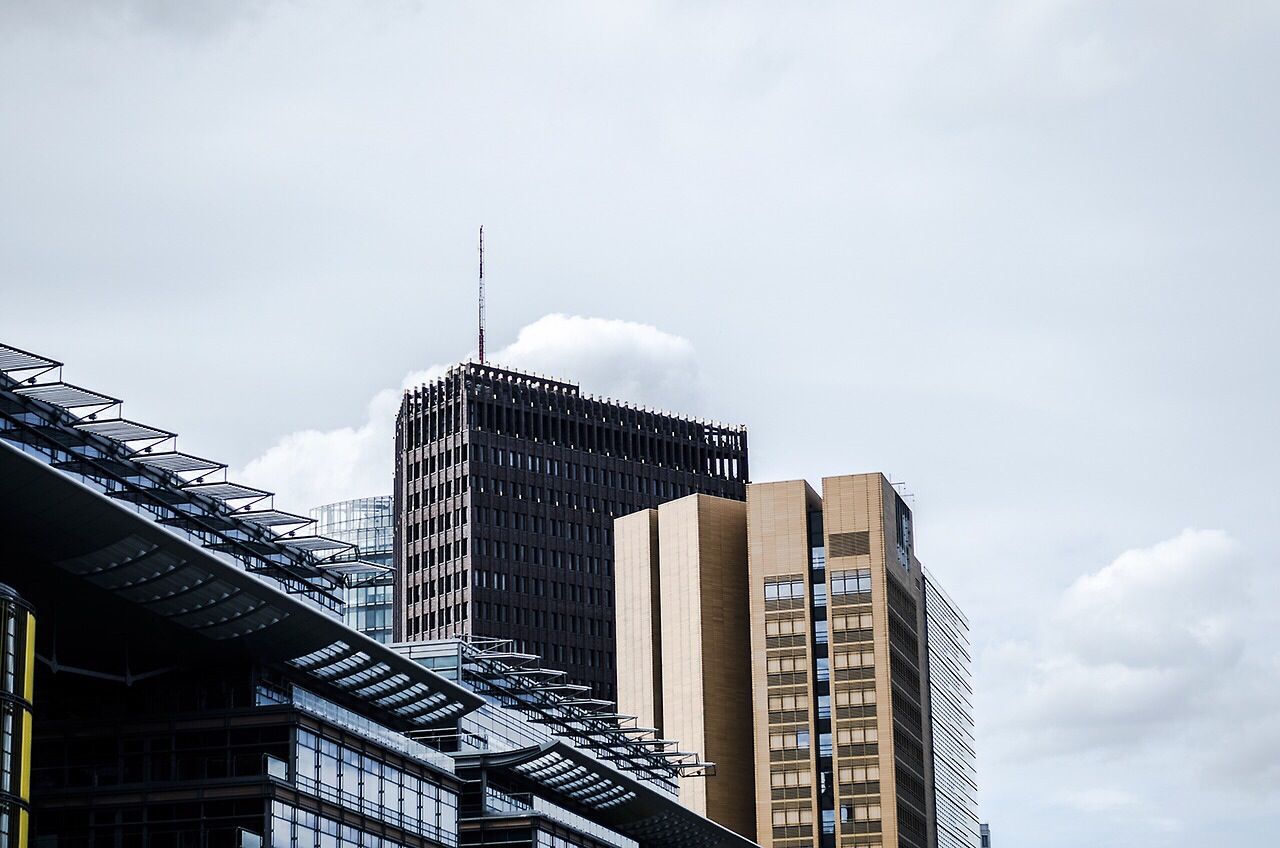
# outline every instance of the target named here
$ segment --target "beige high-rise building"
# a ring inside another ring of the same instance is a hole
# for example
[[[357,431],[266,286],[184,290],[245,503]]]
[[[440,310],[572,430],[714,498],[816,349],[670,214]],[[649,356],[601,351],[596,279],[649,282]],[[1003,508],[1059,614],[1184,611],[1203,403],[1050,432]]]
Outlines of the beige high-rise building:
[[[748,761],[756,840],[767,848],[929,848],[977,844],[976,823],[969,841],[967,807],[972,799],[972,777],[971,719],[968,684],[967,625],[953,606],[926,611],[931,583],[914,554],[912,512],[881,473],[824,478],[821,496],[802,480],[748,485],[746,505],[697,495],[617,520],[616,531],[620,709],[643,717],[717,763],[715,776],[682,800],[736,830],[745,813],[724,800],[744,784],[738,765]],[[937,828],[934,777],[934,727],[946,730],[939,756],[946,778],[936,796],[955,824],[947,834]],[[945,619],[947,629],[929,646],[926,622]],[[937,717],[930,710],[931,690],[948,701]],[[745,721],[751,726],[750,739],[729,732]],[[930,682],[930,659],[947,666]]]
[[[713,774],[680,778],[680,802],[750,839],[755,837],[752,743],[751,668],[745,645],[749,635],[748,584],[746,561],[746,506],[743,502],[704,495],[692,495],[618,519],[615,523],[615,578],[620,712],[637,716],[640,725],[657,728],[660,737],[680,740],[682,750],[695,752],[716,765]]]

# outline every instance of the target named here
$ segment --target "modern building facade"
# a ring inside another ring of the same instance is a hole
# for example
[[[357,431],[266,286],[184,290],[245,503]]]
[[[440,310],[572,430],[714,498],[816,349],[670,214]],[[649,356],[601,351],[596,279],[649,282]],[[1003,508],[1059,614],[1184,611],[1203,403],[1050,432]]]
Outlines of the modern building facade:
[[[660,736],[678,739],[716,764],[715,775],[681,779],[680,798],[688,807],[750,838],[755,839],[754,764],[752,753],[751,662],[745,649],[749,636],[746,503],[703,495],[692,495],[616,520],[619,711],[636,716],[642,725],[656,728]]]
[[[979,825],[980,829],[980,848],[991,848],[991,838],[989,825],[986,823],[982,823]]]
[[[0,345],[0,578],[13,592],[0,592],[0,614],[11,629],[0,680],[16,696],[0,698],[10,715],[28,715],[33,690],[39,696],[33,721],[19,721],[24,738],[33,738],[30,795],[0,796],[0,804],[30,812],[30,845],[87,848],[95,845],[224,848],[422,848],[499,845],[514,848],[748,848],[752,843],[678,804],[674,793],[679,775],[711,766],[636,728],[532,657],[503,644],[385,645],[343,623],[339,592],[349,571],[368,567],[341,541],[299,532],[307,520],[263,504],[262,491],[227,481],[220,465],[176,449],[175,435],[122,417],[119,401],[62,381],[58,362]],[[27,751],[26,743],[2,738],[5,752]]]
[[[746,429],[664,414],[582,394],[576,385],[471,362],[454,367],[436,381],[405,393],[396,424],[396,639],[412,640],[473,636],[511,638],[520,651],[542,655],[602,698],[615,697],[613,518],[696,492],[741,500],[748,475]]]
[[[932,784],[938,848],[978,848],[981,841],[977,810],[976,757],[974,738],[973,694],[971,670],[972,663],[968,619],[927,569],[923,574],[924,584],[925,636],[928,689],[928,711],[932,749]]]
[[[375,567],[349,571],[346,584],[341,591],[344,608],[344,621],[350,626],[383,643],[391,642],[394,616],[394,504],[392,495],[385,495],[337,502],[310,509],[310,517],[316,521],[316,533],[354,545],[361,559]]]
[[[880,473],[824,478],[821,496],[802,480],[748,485],[746,505],[696,497],[618,520],[619,632],[631,670],[620,678],[620,709],[653,718],[657,726],[692,726],[684,737],[698,744],[698,721],[709,731],[735,701],[751,701],[752,738],[722,737],[738,751],[708,756],[718,761],[751,758],[757,841],[778,848],[920,848],[977,843],[976,819],[966,831],[974,775],[966,626],[958,610],[934,584],[931,608],[924,571],[914,553],[912,511]],[[738,691],[698,697],[713,676],[695,664],[703,656],[724,668],[748,665],[750,682]],[[740,512],[731,524],[741,539],[727,543],[704,516]],[[740,625],[729,600],[741,594],[748,624]]]

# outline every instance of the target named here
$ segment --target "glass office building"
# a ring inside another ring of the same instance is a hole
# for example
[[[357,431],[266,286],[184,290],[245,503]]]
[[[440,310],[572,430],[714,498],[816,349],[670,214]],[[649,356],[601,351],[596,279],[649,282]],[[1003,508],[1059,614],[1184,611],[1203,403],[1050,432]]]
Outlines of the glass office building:
[[[342,596],[345,604],[344,619],[348,625],[383,643],[391,642],[394,598],[393,575],[394,510],[392,496],[388,495],[335,502],[312,509],[309,516],[316,521],[316,533],[355,545],[360,559],[387,568],[349,571],[349,584],[342,589]]]
[[[929,716],[931,733],[933,802],[937,821],[937,848],[977,848],[981,843],[976,797],[976,774],[970,640],[968,619],[942,588],[932,573],[924,571],[924,588]]]

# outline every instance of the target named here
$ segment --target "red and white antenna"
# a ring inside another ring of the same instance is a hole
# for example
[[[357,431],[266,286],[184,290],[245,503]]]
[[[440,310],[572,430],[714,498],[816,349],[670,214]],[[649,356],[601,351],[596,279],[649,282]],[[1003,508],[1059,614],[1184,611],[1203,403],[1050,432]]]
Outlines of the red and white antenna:
[[[479,288],[478,311],[478,354],[480,364],[485,364],[485,300],[483,226],[482,224],[479,231]]]

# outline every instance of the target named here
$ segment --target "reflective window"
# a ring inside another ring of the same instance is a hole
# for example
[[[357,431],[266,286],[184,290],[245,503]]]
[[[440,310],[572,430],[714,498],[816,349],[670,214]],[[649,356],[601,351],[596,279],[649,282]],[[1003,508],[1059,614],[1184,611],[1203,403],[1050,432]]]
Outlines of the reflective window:
[[[295,783],[300,789],[349,808],[440,840],[452,840],[457,827],[457,795],[449,789],[302,728],[299,732],[295,760]]]

